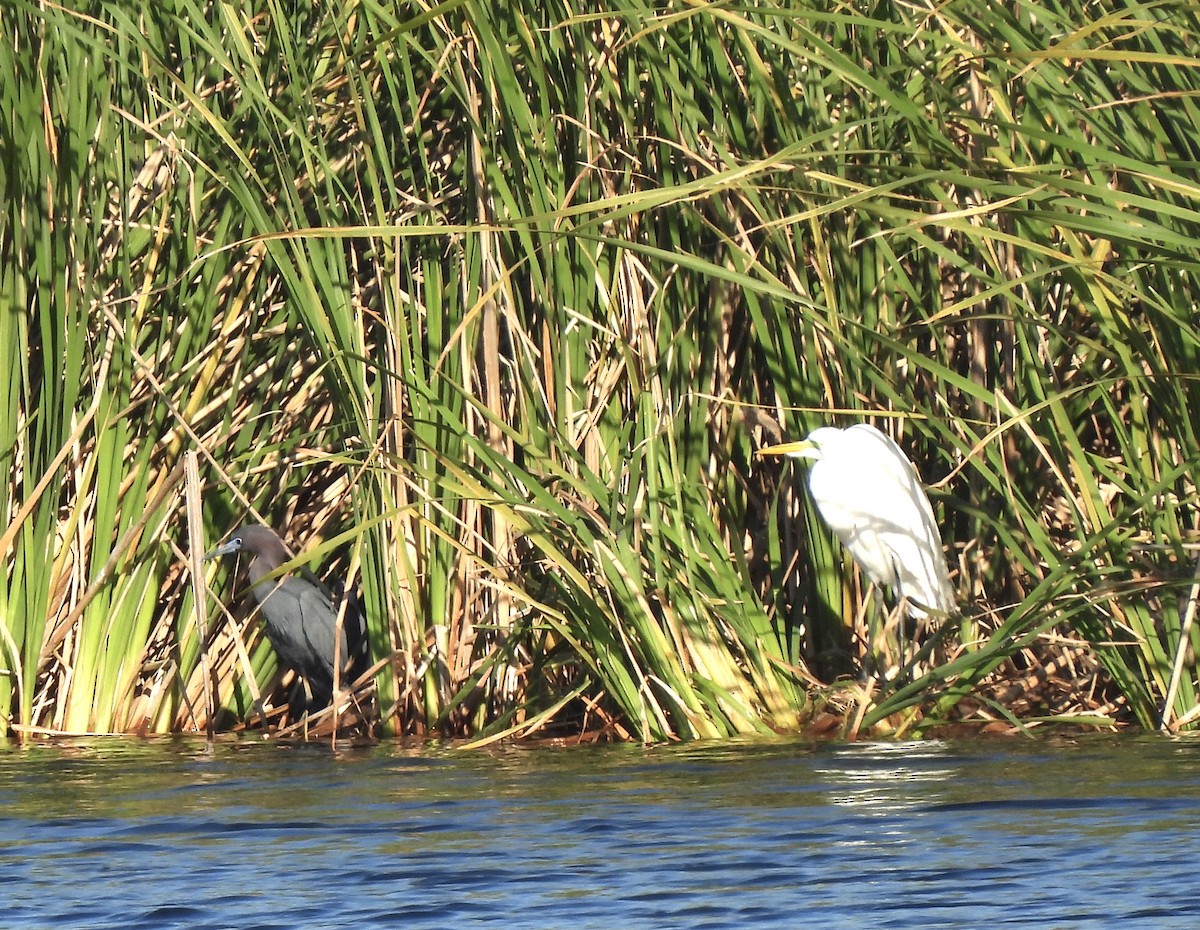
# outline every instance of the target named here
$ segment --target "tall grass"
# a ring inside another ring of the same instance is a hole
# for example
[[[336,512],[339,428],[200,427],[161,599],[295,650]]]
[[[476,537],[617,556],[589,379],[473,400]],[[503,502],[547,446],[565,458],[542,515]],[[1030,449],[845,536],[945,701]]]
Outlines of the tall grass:
[[[209,539],[258,513],[331,574],[360,589],[370,624],[381,724],[392,732],[500,735],[582,731],[650,740],[800,729],[828,705],[862,728],[898,732],[947,720],[1104,714],[1158,726],[1176,653],[1187,660],[1165,717],[1186,720],[1198,704],[1195,660],[1179,643],[1189,568],[1180,543],[1195,531],[1197,186],[1195,11],[1184,3],[883,6],[624,2],[585,12],[566,4],[407,4],[47,6],[7,0],[0,67],[3,114],[0,350],[9,382],[0,422],[3,487],[0,708],[10,731],[167,731],[244,718],[275,682],[274,659],[255,626],[192,614],[195,583],[242,604],[233,576],[191,577],[179,462],[189,449],[202,455]],[[806,501],[799,473],[752,460],[763,441],[868,418],[897,435],[933,487],[965,615],[934,644],[917,675],[864,693],[854,682],[863,586]]]

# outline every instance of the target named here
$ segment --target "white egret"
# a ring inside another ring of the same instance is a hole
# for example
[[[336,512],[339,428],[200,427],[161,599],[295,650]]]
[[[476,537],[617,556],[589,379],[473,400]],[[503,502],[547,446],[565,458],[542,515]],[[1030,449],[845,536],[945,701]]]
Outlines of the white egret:
[[[944,617],[957,612],[940,536],[927,495],[910,460],[890,437],[869,424],[858,424],[845,429],[824,427],[813,430],[805,440],[762,448],[758,455],[784,455],[813,461],[808,482],[810,493],[822,518],[874,584],[891,589],[898,601],[897,610],[918,621],[932,615]]]

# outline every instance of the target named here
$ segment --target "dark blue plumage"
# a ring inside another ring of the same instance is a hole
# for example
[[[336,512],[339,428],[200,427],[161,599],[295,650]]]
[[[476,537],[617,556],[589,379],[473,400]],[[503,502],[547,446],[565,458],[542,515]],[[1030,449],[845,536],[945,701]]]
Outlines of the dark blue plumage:
[[[259,525],[247,525],[238,530],[223,544],[206,555],[205,559],[244,552],[253,555],[248,567],[248,576],[263,616],[267,635],[283,666],[294,669],[307,683],[312,697],[310,708],[320,709],[332,701],[337,606],[325,587],[308,578],[290,575],[264,580],[266,576],[290,559],[280,538],[269,528]],[[347,685],[364,667],[366,644],[365,625],[354,598],[347,600],[337,652],[341,665],[340,684]]]

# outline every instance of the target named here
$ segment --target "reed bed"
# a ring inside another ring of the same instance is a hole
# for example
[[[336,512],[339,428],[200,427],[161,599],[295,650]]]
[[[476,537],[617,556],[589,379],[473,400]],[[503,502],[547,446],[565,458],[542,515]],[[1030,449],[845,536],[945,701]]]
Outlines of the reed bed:
[[[1195,6],[1183,3],[905,4],[621,2],[582,9],[567,3],[438,3],[53,5],[3,3],[0,255],[3,480],[0,484],[0,727],[10,734],[182,731],[262,725],[254,703],[279,706],[279,677],[235,576],[196,560],[195,545],[257,518],[283,532],[304,562],[361,591],[377,665],[338,714],[315,727],[494,739],[540,735],[653,741],[778,732],[917,733],[948,725],[1026,727],[1047,721],[1187,729],[1199,715],[1191,541],[1196,535],[1197,281],[1200,232],[1200,74]],[[895,434],[931,486],[965,617],[920,633],[920,662],[868,687],[857,680],[868,591],[813,512],[795,466],[754,461],[761,444],[863,419]],[[200,481],[186,504],[183,461],[192,454]]]

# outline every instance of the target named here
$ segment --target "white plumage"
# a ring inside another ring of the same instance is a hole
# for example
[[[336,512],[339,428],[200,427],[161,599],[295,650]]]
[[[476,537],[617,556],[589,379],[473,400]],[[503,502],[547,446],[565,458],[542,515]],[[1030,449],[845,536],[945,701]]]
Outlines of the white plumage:
[[[808,480],[811,495],[821,516],[871,580],[892,590],[913,619],[923,619],[933,612],[944,616],[957,612],[939,533],[928,498],[911,462],[892,439],[867,423],[843,429],[824,427],[813,430],[805,440],[762,449],[759,454],[782,454],[813,461]]]

